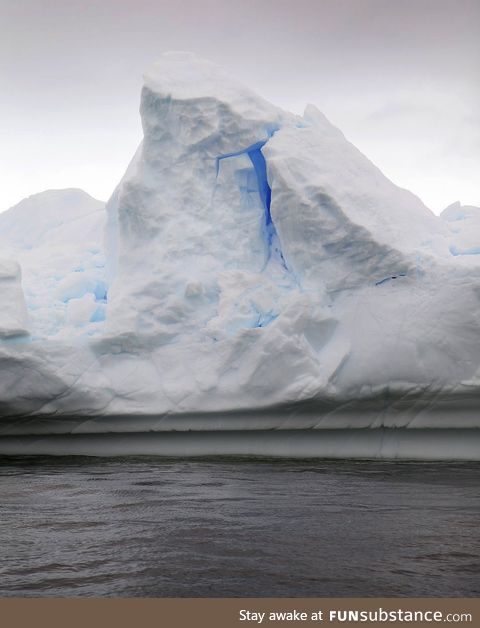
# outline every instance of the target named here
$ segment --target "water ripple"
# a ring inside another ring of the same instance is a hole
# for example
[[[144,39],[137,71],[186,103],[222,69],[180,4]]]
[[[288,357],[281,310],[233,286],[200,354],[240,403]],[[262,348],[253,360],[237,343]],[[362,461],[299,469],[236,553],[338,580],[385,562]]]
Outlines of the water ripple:
[[[336,461],[208,460],[38,458],[0,459],[0,596],[480,596],[479,464]]]

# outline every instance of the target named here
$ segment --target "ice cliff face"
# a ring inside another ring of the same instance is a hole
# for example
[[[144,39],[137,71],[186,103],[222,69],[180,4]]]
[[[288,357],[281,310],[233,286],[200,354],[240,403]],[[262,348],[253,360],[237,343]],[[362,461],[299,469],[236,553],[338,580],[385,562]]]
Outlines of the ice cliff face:
[[[382,425],[392,398],[434,399],[458,395],[478,399],[480,378],[480,225],[476,208],[448,208],[441,219],[433,215],[414,195],[395,186],[311,105],[302,118],[279,110],[239,84],[215,66],[183,53],[165,54],[146,76],[141,102],[144,139],[108,204],[104,243],[102,205],[78,191],[50,192],[28,200],[0,216],[2,247],[22,266],[25,301],[21,293],[18,268],[13,262],[0,262],[3,303],[9,302],[0,319],[0,370],[0,397],[4,414],[55,416],[156,416],[164,422],[166,416],[311,404],[322,409],[315,420],[335,421],[335,408],[358,400],[380,399],[382,408],[373,420]],[[394,408],[387,419],[396,422]]]

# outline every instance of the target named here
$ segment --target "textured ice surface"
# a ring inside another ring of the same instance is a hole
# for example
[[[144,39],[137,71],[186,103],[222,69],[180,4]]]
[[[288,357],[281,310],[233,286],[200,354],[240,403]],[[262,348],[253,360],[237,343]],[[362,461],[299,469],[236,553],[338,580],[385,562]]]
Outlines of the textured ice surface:
[[[480,210],[455,205],[436,218],[415,195],[394,185],[311,105],[302,118],[276,108],[230,78],[222,69],[185,53],[169,53],[146,74],[141,103],[144,139],[106,207],[78,190],[52,191],[28,199],[0,217],[0,237],[5,258],[21,263],[27,322],[16,267],[3,279],[13,291],[0,322],[3,340],[0,344],[0,399],[5,433],[45,430],[54,432],[143,431],[164,429],[231,429],[393,427],[477,427],[480,373]],[[14,417],[33,417],[20,423]]]

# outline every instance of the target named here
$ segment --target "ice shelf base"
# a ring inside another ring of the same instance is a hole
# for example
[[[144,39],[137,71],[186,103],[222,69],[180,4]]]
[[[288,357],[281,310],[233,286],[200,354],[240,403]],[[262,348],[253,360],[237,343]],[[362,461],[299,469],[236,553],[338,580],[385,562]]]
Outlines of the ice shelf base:
[[[0,455],[95,456],[107,457],[116,456],[209,457],[218,456],[275,457],[288,458],[444,460],[480,461],[480,429],[436,429],[378,428],[370,429],[275,430],[180,432],[85,434],[51,434],[32,436],[0,436]]]

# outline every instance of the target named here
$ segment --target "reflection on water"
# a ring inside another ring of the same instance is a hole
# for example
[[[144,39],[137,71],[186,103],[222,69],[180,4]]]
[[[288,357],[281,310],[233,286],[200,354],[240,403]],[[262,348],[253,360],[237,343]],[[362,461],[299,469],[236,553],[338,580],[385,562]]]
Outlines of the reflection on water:
[[[210,460],[25,458],[0,460],[0,595],[61,596],[384,596],[480,596],[480,464],[330,461]]]

